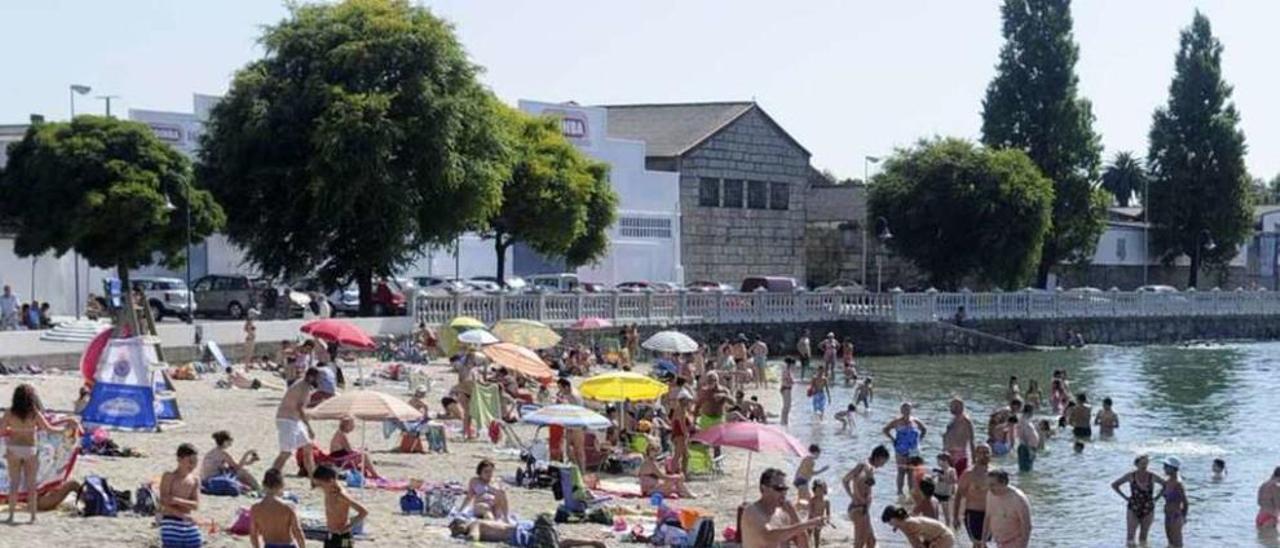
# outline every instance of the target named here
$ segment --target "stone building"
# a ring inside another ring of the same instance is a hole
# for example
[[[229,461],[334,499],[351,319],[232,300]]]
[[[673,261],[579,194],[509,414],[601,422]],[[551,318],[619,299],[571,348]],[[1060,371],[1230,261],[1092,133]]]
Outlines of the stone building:
[[[652,170],[679,173],[681,250],[685,282],[714,281],[737,285],[746,275],[792,276],[803,283],[806,277],[804,239],[810,153],[754,102],[719,102],[709,103],[608,105],[608,136],[646,142],[646,168]]]

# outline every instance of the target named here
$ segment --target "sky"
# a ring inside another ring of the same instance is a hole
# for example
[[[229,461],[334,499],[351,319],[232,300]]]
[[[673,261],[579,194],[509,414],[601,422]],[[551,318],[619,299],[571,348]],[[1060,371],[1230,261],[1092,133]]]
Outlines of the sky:
[[[420,2],[455,24],[458,35],[475,62],[485,68],[481,79],[506,102],[526,99],[594,104],[755,100],[813,154],[813,165],[845,177],[862,178],[865,156],[881,156],[929,135],[979,137],[982,96],[992,76],[1001,42],[999,0],[808,0],[796,2],[744,0],[544,1],[440,0]],[[0,71],[0,124],[25,122],[31,112],[65,120],[69,110],[68,84],[92,85],[91,94],[76,98],[77,113],[102,113],[101,95],[118,95],[111,107],[117,115],[129,108],[192,111],[192,93],[224,94],[234,70],[263,54],[256,42],[263,26],[276,23],[287,14],[283,3],[272,0],[127,0],[17,0],[0,2],[0,23],[8,47]],[[1280,2],[1272,0],[1077,0],[1073,5],[1081,95],[1091,100],[1107,158],[1118,150],[1146,151],[1151,114],[1166,101],[1180,29],[1188,25],[1196,8],[1207,14],[1224,46],[1224,76],[1232,86],[1249,148],[1247,164],[1255,178],[1280,175],[1280,75],[1274,55],[1280,51]]]

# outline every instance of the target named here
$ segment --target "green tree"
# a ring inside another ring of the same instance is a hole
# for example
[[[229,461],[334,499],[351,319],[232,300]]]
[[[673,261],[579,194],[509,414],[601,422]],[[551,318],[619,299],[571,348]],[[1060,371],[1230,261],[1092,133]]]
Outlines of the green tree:
[[[1152,247],[1168,264],[1182,253],[1191,258],[1188,286],[1196,288],[1201,263],[1224,264],[1236,254],[1237,246],[1247,239],[1252,223],[1249,192],[1250,180],[1244,162],[1246,147],[1244,133],[1238,129],[1239,115],[1231,100],[1232,88],[1222,79],[1221,62],[1223,46],[1212,34],[1209,20],[1197,11],[1190,26],[1182,31],[1167,105],[1156,110],[1149,136],[1149,160],[1152,237]]]
[[[1268,198],[1266,203],[1271,204],[1280,204],[1280,174],[1276,174],[1266,185],[1266,193]]]
[[[94,116],[81,116],[69,123],[42,123],[31,126],[22,140],[10,145],[8,166],[0,177],[0,212],[16,230],[15,251],[21,258],[51,251],[59,255],[73,250],[95,267],[114,269],[124,288],[130,287],[130,270],[154,263],[157,253],[170,268],[186,263],[187,215],[190,211],[190,237],[197,243],[221,227],[225,220],[222,210],[207,191],[193,188],[192,168],[186,157],[160,140],[144,124]],[[124,325],[139,327],[133,307],[125,306]]]
[[[1078,96],[1078,79],[1074,70],[1079,53],[1073,38],[1070,0],[1005,0],[1002,8],[1004,45],[1000,53],[996,76],[988,87],[983,104],[982,142],[989,147],[1023,150],[1053,183],[1055,189],[1051,231],[1043,246],[1037,269],[1037,286],[1046,287],[1051,269],[1062,261],[1078,262],[1088,261],[1104,228],[1108,196],[1094,185],[1098,178],[1101,150],[1100,139],[1092,128],[1091,102]]]
[[[587,215],[585,229],[582,235],[575,239],[564,256],[567,266],[576,267],[594,262],[607,253],[609,245],[608,230],[616,222],[619,199],[609,180],[609,165],[599,162],[593,162],[589,167],[592,177],[591,192],[586,204]]]
[[[1116,153],[1110,165],[1105,168],[1102,174],[1102,188],[1113,196],[1120,207],[1128,207],[1135,194],[1141,194],[1144,190],[1146,182],[1146,173],[1141,163],[1134,156],[1132,152],[1126,151],[1121,151]]]
[[[607,249],[608,240],[605,232],[612,221],[613,207],[604,212],[608,224],[600,225],[600,211],[593,219],[591,205],[599,206],[602,191],[607,202],[613,191],[608,186],[607,171],[578,150],[562,136],[561,121],[553,117],[535,117],[502,106],[510,143],[511,161],[510,177],[503,184],[502,204],[486,222],[481,235],[493,240],[497,263],[496,277],[500,284],[504,279],[506,251],[517,242],[522,242],[544,256],[566,258],[584,261],[592,259]]]
[[[213,109],[202,145],[199,175],[229,212],[227,235],[265,275],[287,278],[315,273],[330,287],[355,281],[359,287],[361,313],[372,313],[372,277],[390,275],[413,260],[427,244],[447,245],[464,230],[478,226],[500,203],[507,162],[497,103],[475,78],[479,68],[471,64],[448,23],[404,0],[350,0],[334,4],[290,5],[290,17],[263,31],[264,57],[239,70],[225,99]]]
[[[885,217],[894,235],[888,246],[928,273],[932,284],[943,289],[955,289],[963,278],[977,274],[982,281],[1006,288],[1020,287],[1033,274],[1052,220],[1053,185],[1024,153],[1014,149],[992,150],[957,138],[922,140],[916,147],[898,151],[887,160],[881,173],[872,179],[869,202],[872,218]]]

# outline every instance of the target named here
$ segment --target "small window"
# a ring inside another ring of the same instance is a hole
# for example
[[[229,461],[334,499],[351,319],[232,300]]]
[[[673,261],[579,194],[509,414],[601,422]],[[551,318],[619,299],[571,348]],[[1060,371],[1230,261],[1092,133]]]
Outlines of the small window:
[[[769,208],[775,210],[785,210],[789,209],[789,184],[780,182],[773,182],[769,184]]]
[[[704,177],[700,179],[699,198],[699,205],[705,207],[718,207],[720,204],[720,180],[715,178],[710,178]]]
[[[744,181],[740,180],[723,180],[723,207],[728,208],[743,208],[744,196]]]
[[[1116,248],[1116,257],[1122,261],[1126,259],[1127,255],[1127,238],[1118,238]]]
[[[764,181],[748,181],[747,205],[749,209],[764,209],[768,208],[769,188],[768,183]]]

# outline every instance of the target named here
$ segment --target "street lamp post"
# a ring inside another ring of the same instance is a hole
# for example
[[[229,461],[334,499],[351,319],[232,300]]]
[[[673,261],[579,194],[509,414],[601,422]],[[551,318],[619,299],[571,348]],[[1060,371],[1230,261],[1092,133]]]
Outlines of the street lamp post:
[[[864,289],[867,285],[867,251],[868,245],[867,216],[865,192],[869,191],[869,165],[872,163],[879,163],[881,158],[868,155],[864,157],[864,177],[863,181],[864,189],[864,209],[862,221],[862,239],[861,282]]]
[[[76,319],[79,320],[81,316],[81,310],[80,287],[79,272],[80,258],[77,251],[73,253],[73,261],[74,293],[73,297]],[[87,95],[91,90],[89,86],[73,84],[69,86],[70,108],[70,119],[74,121],[75,115],[75,95]]]
[[[1217,247],[1208,229],[1202,229],[1198,236],[1196,248],[1194,265],[1193,266],[1195,282],[1194,287],[1198,289],[1199,281],[1199,273],[1201,262],[1201,249],[1212,251]]]
[[[1144,176],[1143,181],[1144,185],[1142,202],[1143,212],[1143,239],[1144,243],[1143,258],[1143,286],[1149,285],[1148,277],[1149,265],[1150,261],[1149,254],[1149,178]]]
[[[877,293],[882,293],[882,267],[884,252],[883,248],[887,241],[893,238],[887,219],[880,216],[877,220],[877,239],[879,243],[877,251]]]

